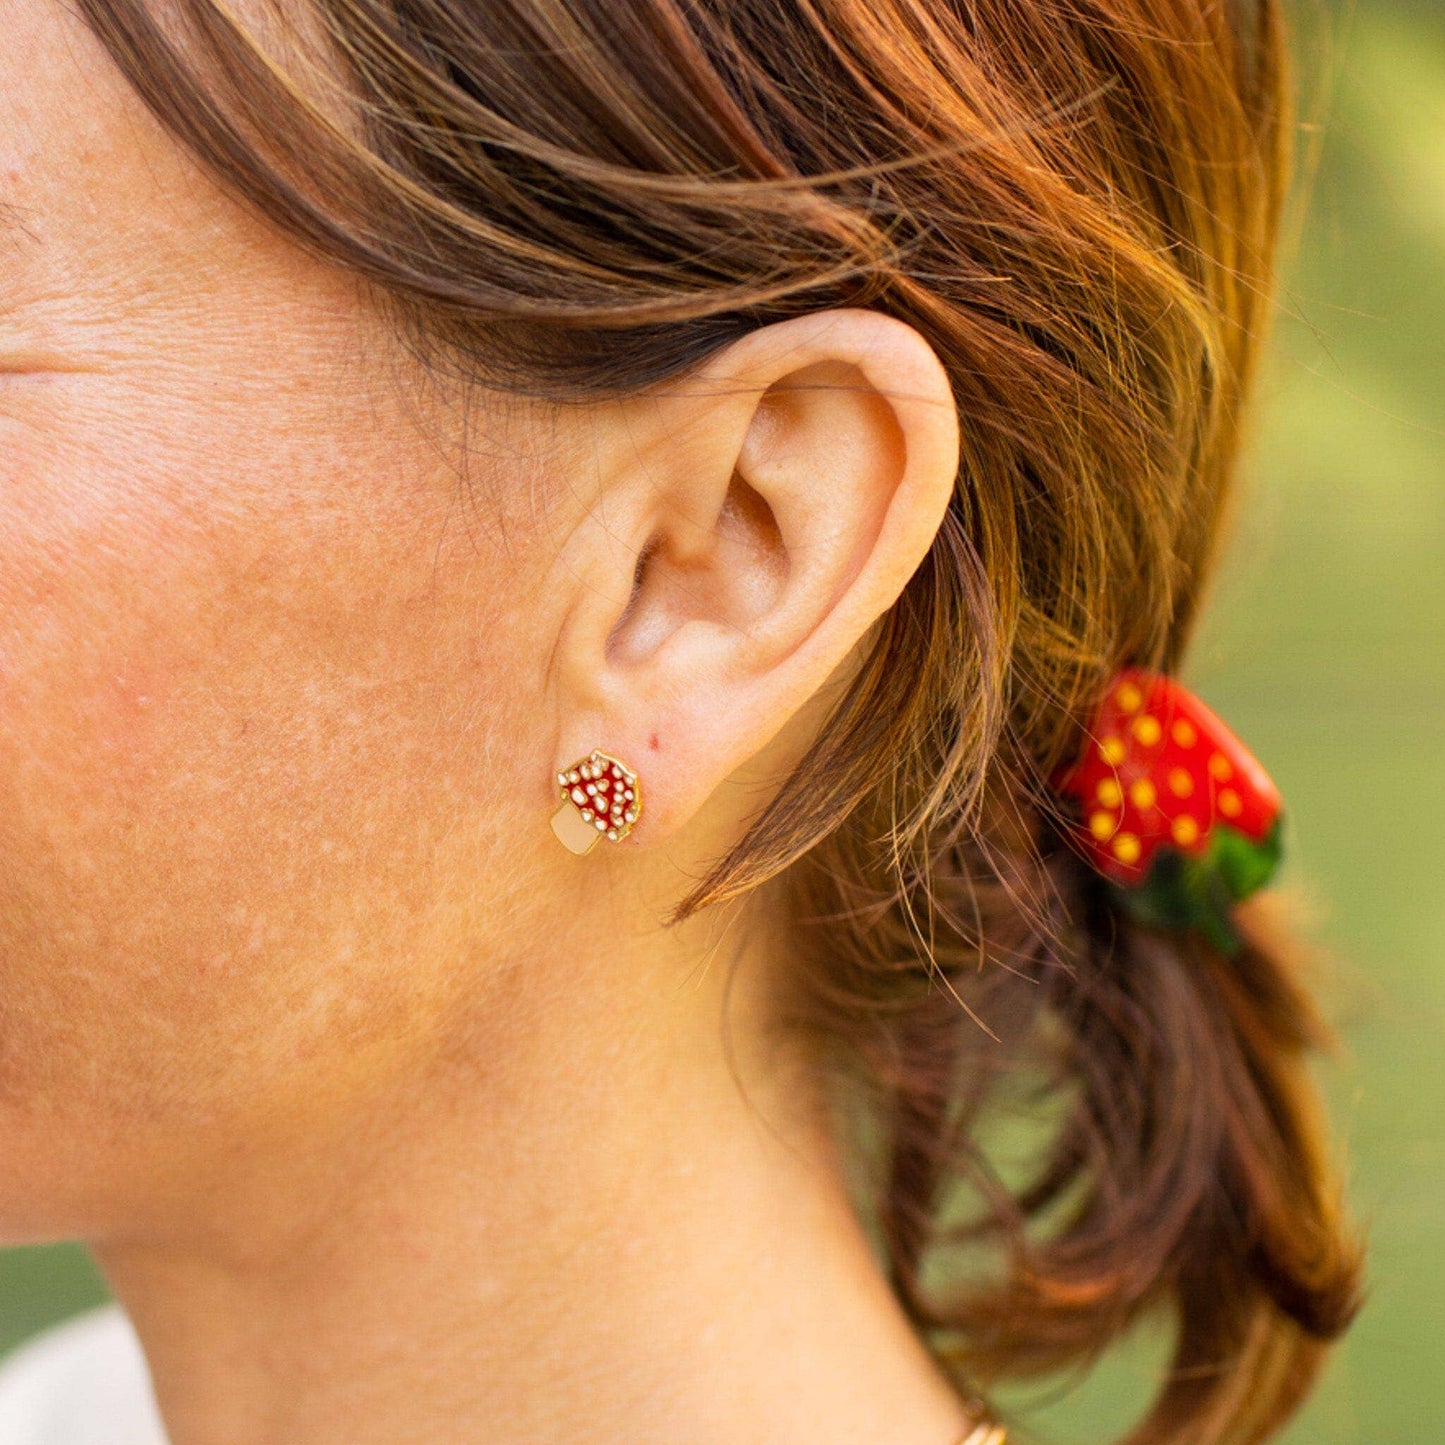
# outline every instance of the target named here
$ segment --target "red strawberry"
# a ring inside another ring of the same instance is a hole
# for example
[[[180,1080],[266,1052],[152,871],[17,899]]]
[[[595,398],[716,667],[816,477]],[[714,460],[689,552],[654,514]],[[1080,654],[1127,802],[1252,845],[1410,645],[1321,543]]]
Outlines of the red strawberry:
[[[1088,739],[1083,755],[1050,778],[1054,789],[1079,801],[1081,818],[1075,832],[1085,854],[1108,879],[1142,895],[1139,906],[1153,921],[1174,924],[1199,922],[1219,940],[1227,907],[1268,880],[1280,856],[1281,797],[1265,770],[1233,732],[1195,694],[1169,675],[1131,667],[1116,673],[1085,732]]]

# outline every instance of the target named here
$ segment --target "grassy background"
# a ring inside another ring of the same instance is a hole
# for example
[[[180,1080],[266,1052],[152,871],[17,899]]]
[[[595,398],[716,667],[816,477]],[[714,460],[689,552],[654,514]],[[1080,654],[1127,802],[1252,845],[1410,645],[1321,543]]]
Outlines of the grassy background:
[[[1253,487],[1188,678],[1251,744],[1283,789],[1293,832],[1284,877],[1317,900],[1318,935],[1346,960],[1330,996],[1347,1048],[1324,1073],[1350,1175],[1353,1206],[1371,1234],[1371,1294],[1367,1308],[1307,1411],[1285,1438],[1293,1445],[1422,1445],[1445,1438],[1445,822],[1445,142],[1445,7],[1437,0],[1362,0],[1352,9],[1318,0],[1305,48],[1309,75],[1328,72],[1329,96],[1306,102],[1326,123],[1307,222],[1293,263],[1256,453]],[[76,1246],[0,1251],[0,1349],[105,1296],[99,1277]],[[1147,1340],[1030,1416],[1059,1445],[1090,1445],[1111,1438],[1146,1388],[1159,1351]]]

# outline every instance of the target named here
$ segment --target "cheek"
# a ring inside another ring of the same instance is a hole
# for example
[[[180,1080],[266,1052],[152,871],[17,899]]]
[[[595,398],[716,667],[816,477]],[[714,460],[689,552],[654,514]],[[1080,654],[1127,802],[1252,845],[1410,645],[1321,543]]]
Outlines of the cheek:
[[[178,745],[203,751],[209,739],[195,732],[188,714],[224,640],[214,615],[228,560],[218,552],[219,532],[170,480],[184,459],[117,425],[111,409],[79,397],[57,396],[31,425],[6,424],[0,439],[0,788],[9,807],[0,810],[0,827],[25,828],[35,846],[83,870],[94,848],[140,822],[174,764]]]
[[[464,837],[505,843],[511,800],[529,795],[523,781],[475,767],[510,700],[486,683],[519,673],[505,618],[492,614],[483,652],[446,618],[476,610],[453,605],[436,536],[389,500],[354,494],[349,510],[322,503],[331,493],[322,460],[288,455],[282,437],[247,457],[241,435],[189,449],[157,437],[101,446],[105,428],[68,426],[39,440],[16,432],[0,467],[0,1129],[38,1107],[94,1122],[202,1119],[316,1066],[384,1056],[445,1003],[425,971],[396,966],[417,948],[419,920],[439,919],[437,868]],[[315,485],[316,506],[300,505],[285,478],[298,473]],[[466,586],[497,582],[472,558]],[[206,453],[227,456],[225,476],[207,474]]]
[[[98,871],[96,852],[134,824],[138,800],[167,746],[168,721],[188,670],[183,624],[195,618],[203,586],[195,552],[179,519],[131,487],[126,457],[94,448],[68,448],[35,430],[7,427],[0,483],[0,853],[0,896],[13,896],[47,868],[58,866],[72,878],[63,898],[79,909],[86,894],[74,881]]]

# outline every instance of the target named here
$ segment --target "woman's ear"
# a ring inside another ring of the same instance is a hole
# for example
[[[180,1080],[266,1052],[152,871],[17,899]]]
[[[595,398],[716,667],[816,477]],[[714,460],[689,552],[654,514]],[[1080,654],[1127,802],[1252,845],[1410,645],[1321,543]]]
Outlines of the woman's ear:
[[[719,352],[686,378],[622,403],[602,422],[618,445],[602,444],[603,472],[597,503],[568,546],[567,574],[577,585],[552,657],[559,738],[554,773],[597,747],[615,755],[640,774],[644,813],[622,845],[644,845],[670,836],[697,814],[721,781],[760,751],[825,683],[899,594],[930,548],[952,495],[959,463],[958,413],[944,367],[923,336],[904,322],[864,309],[833,309],[761,327]]]

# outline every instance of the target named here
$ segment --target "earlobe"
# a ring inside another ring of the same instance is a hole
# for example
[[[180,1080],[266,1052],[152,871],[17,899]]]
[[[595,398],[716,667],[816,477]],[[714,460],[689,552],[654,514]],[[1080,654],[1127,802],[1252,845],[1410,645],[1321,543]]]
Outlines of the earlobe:
[[[552,761],[553,773],[569,773],[575,755],[600,747],[646,775],[649,804],[636,841],[661,840],[685,826],[728,775],[759,753],[844,662],[913,575],[938,532],[956,481],[959,424],[946,372],[918,331],[880,313],[852,309],[822,312],[759,328],[714,357],[687,380],[645,399],[624,419],[637,464],[618,466],[605,504],[614,520],[625,512],[639,541],[629,554],[617,548],[603,567],[627,571],[587,590],[563,644],[574,715],[559,718],[570,751]],[[573,732],[585,715],[591,736]]]

